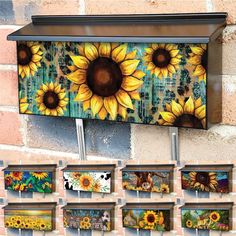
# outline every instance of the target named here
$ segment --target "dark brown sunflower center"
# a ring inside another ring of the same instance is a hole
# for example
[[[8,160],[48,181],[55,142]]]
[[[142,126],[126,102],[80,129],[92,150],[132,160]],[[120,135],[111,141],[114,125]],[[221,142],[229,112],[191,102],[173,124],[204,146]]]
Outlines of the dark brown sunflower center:
[[[217,218],[217,215],[215,214],[214,214],[210,217],[214,220],[218,219]]]
[[[207,51],[204,51],[203,55],[201,57],[201,64],[204,68],[205,69],[207,70]]]
[[[33,55],[30,48],[27,46],[23,44],[20,44],[18,47],[17,55],[18,61],[19,64],[22,65],[27,65],[29,64],[31,60]]]
[[[160,48],[155,51],[154,52],[152,56],[152,60],[155,65],[160,68],[164,68],[168,66],[169,65],[171,60],[171,56],[169,52],[165,49],[162,49]]]
[[[198,172],[196,176],[196,181],[204,185],[208,185],[210,181],[210,180],[209,176],[207,172]]]
[[[175,123],[174,121],[174,126],[187,127],[188,129],[188,127],[192,128],[190,127],[199,128],[203,128],[203,126],[201,122],[198,118],[193,115],[188,114],[184,114],[176,118]]]
[[[56,109],[58,107],[60,99],[59,98],[58,94],[54,93],[56,92],[51,91],[47,91],[47,93],[46,91],[43,97],[43,102],[46,107],[50,109]]]
[[[87,73],[87,83],[89,87],[93,92],[93,93],[98,95],[101,96],[106,97],[114,95],[120,88],[122,83],[123,78],[122,73],[118,64],[112,60],[113,59],[102,57],[100,57],[95,60],[91,62],[88,68]]]
[[[150,223],[154,223],[155,222],[155,218],[153,214],[149,214],[147,217],[147,221]]]
[[[83,186],[89,186],[90,182],[88,179],[84,179],[83,182]]]

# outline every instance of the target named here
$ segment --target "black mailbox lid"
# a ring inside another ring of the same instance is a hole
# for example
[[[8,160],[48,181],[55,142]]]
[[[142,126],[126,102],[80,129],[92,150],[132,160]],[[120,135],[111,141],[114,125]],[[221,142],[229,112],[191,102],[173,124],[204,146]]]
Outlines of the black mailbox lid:
[[[17,202],[13,202],[15,203],[10,203],[2,208],[2,209],[7,210],[55,210],[57,203],[55,202],[43,202],[39,203],[35,202],[33,203],[31,202],[27,203]]]
[[[145,209],[158,210],[170,210],[174,207],[175,203],[173,202],[155,202],[151,203],[137,202],[131,202],[133,203],[128,203],[122,207],[120,208],[123,209],[141,209],[147,210]]]
[[[67,203],[67,205],[63,206],[62,209],[67,210],[83,209],[86,210],[113,210],[116,204],[114,203],[116,202],[82,202],[78,203]]]
[[[132,165],[127,164],[124,168],[121,169],[121,171],[147,171],[164,172],[169,172],[173,171],[173,170],[175,166],[174,164],[157,164],[159,165],[153,164],[154,165],[148,164]]]
[[[79,165],[67,165],[64,169],[63,167],[62,171],[112,171],[110,172],[114,171],[114,170],[116,166],[115,164],[81,164]]]
[[[151,42],[168,43],[207,43],[212,39],[218,38],[226,24],[227,13],[223,12],[219,12],[217,13],[192,13],[170,14],[155,14],[113,15],[67,16],[60,15],[56,16],[32,16],[32,21],[33,22],[7,36],[8,40],[23,41],[59,41],[82,42],[138,42],[147,43]]]
[[[201,171],[205,172],[204,171],[208,172],[212,171],[219,172],[231,172],[234,167],[234,165],[232,164],[211,164],[209,165],[185,165],[182,169],[181,167],[180,171]]]
[[[179,208],[183,210],[185,209],[196,210],[198,209],[201,210],[205,209],[210,210],[228,210],[232,209],[232,208],[234,204],[233,202],[217,202],[207,203],[203,202],[202,204],[201,202],[195,203],[197,202],[191,203],[189,202]]]
[[[28,165],[22,164],[24,165],[8,165],[5,169],[4,167],[3,171],[33,171],[38,172],[36,171],[44,172],[42,171],[51,172],[55,172],[55,171],[57,167],[57,165],[55,164],[47,164],[43,165],[45,164],[30,165],[26,164]]]

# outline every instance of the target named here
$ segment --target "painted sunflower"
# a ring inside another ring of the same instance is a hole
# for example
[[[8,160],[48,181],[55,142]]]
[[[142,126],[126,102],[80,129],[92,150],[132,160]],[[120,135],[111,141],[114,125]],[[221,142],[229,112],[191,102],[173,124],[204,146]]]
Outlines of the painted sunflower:
[[[169,193],[170,191],[169,186],[166,184],[161,184],[160,189],[162,193]]]
[[[211,221],[216,222],[218,222],[220,219],[220,214],[217,212],[215,211],[211,213],[209,217]]]
[[[19,104],[20,102],[20,113],[28,114],[32,114],[32,113],[29,109],[28,111],[29,103],[27,101],[27,97],[23,97],[22,99],[21,97]]]
[[[101,190],[101,184],[99,182],[95,182],[93,186],[93,191],[98,192]]]
[[[48,177],[48,173],[44,172],[32,172],[32,176],[33,176],[38,179],[40,179],[38,180],[44,179]]]
[[[158,215],[153,211],[146,211],[144,214],[144,222],[149,226],[154,226],[154,224],[158,222]]]
[[[67,66],[73,72],[66,76],[73,83],[71,89],[74,91],[78,92],[75,101],[82,102],[84,111],[91,109],[93,116],[97,115],[101,119],[105,119],[109,113],[111,119],[115,120],[118,114],[124,119],[127,117],[127,108],[134,109],[132,102],[132,100],[140,100],[140,96],[138,90],[143,84],[142,78],[146,75],[142,71],[136,70],[140,61],[136,59],[136,51],[133,51],[127,54],[127,44],[107,43],[86,43],[79,46],[79,56],[70,56],[75,66]]]
[[[83,221],[87,223],[89,223],[91,221],[90,217],[85,216],[84,218],[83,216]]]
[[[202,44],[198,46],[192,46],[190,47],[191,51],[189,61],[189,63],[195,66],[194,70],[193,75],[198,77],[199,81],[203,80],[206,82],[207,64],[207,46],[206,44]]]
[[[168,77],[168,76],[172,78],[173,74],[175,74],[179,68],[179,64],[181,61],[181,57],[182,57],[179,53],[178,46],[173,44],[151,44],[150,47],[146,48],[145,50],[146,52],[144,58],[143,58],[147,66],[147,70],[149,70],[152,75],[155,74],[155,76],[160,78],[160,79]]]
[[[84,174],[85,175],[81,175],[79,181],[80,185],[83,190],[87,190],[87,191],[91,189],[93,185],[93,179],[90,175]]]
[[[218,183],[216,179],[216,173],[214,172],[195,172],[193,171],[189,173],[190,179],[191,180],[190,185],[194,188],[199,189],[202,191],[216,191],[216,189],[218,185]]]
[[[191,220],[187,220],[186,223],[186,225],[188,228],[192,228],[193,224]]]
[[[11,176],[13,180],[17,180],[18,181],[22,180],[23,174],[23,172],[12,171],[14,172],[10,172],[10,176]]]
[[[38,108],[41,113],[45,115],[49,115],[56,116],[63,115],[69,100],[66,96],[66,94],[65,89],[62,89],[60,85],[56,83],[50,82],[51,83],[42,84],[36,95],[36,100]]]
[[[43,52],[40,49],[40,44],[37,42],[30,42],[22,43],[22,42],[18,44],[17,50],[18,70],[19,75],[24,79],[25,77],[29,77],[30,75],[34,76],[35,73],[41,65],[40,60],[41,62]]]
[[[161,118],[157,122],[161,125],[167,125],[181,127],[205,128],[206,126],[206,106],[202,104],[202,102],[201,97],[194,101],[191,96],[186,100],[185,101],[181,98],[180,97],[177,101],[173,100],[172,100],[171,104],[166,104],[166,111],[160,112],[160,113]]]

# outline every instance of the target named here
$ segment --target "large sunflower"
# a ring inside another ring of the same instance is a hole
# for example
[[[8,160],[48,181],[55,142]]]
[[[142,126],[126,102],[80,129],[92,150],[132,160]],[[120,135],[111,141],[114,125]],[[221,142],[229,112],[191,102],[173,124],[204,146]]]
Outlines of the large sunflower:
[[[38,180],[44,179],[48,177],[48,173],[46,172],[32,172],[32,176],[33,176],[38,179],[40,179]]]
[[[70,56],[75,66],[67,66],[73,72],[67,75],[68,79],[73,82],[71,89],[74,91],[78,92],[75,101],[82,102],[84,111],[88,110],[90,108],[94,116],[98,114],[99,119],[105,119],[109,113],[111,119],[115,120],[118,113],[124,120],[127,115],[127,108],[134,109],[132,102],[132,99],[136,100],[140,100],[140,96],[138,90],[143,83],[142,79],[145,74],[142,71],[136,70],[140,60],[135,59],[136,55],[136,51],[133,51],[127,54],[127,44],[107,43],[86,43],[79,45],[79,56]]]
[[[59,84],[51,82],[50,83],[42,84],[36,95],[36,100],[39,111],[41,111],[42,114],[56,116],[63,115],[69,100],[66,96],[66,94],[65,89],[62,89],[60,84]]]
[[[189,173],[190,179],[191,180],[190,184],[193,188],[198,189],[202,191],[216,191],[216,190],[218,183],[216,179],[216,173],[214,172],[195,172],[193,171]]]
[[[198,77],[200,82],[202,80],[204,80],[206,82],[207,62],[207,46],[206,44],[202,44],[198,46],[192,46],[190,47],[191,51],[189,61],[189,63],[195,66],[194,70],[193,75]]]
[[[11,176],[13,180],[21,181],[23,176],[23,172],[13,171],[14,172],[10,172],[10,176]]]
[[[143,218],[145,223],[149,226],[153,226],[154,224],[158,222],[158,214],[157,216],[156,212],[149,210],[151,211],[146,211],[144,214],[144,218]]]
[[[157,122],[161,125],[167,125],[181,127],[205,128],[206,126],[206,106],[202,104],[202,102],[201,98],[198,98],[198,99],[194,101],[191,96],[186,100],[185,101],[181,98],[180,97],[177,101],[173,100],[172,100],[171,104],[166,104],[166,111],[160,112],[160,114],[161,118]]]
[[[27,101],[27,97],[24,97],[20,99],[20,113],[24,114],[22,113],[28,114],[32,114],[32,113],[29,109],[28,111],[29,103]]]
[[[86,174],[82,175],[81,174],[79,181],[80,185],[83,190],[87,190],[87,191],[91,189],[93,185],[93,179],[90,175]]]
[[[18,72],[20,76],[21,74],[22,79],[31,75],[34,76],[35,72],[37,72],[37,68],[41,66],[40,60],[41,62],[43,52],[40,49],[40,44],[37,42],[30,42],[22,43],[22,42],[18,44],[17,50],[18,68]]]
[[[188,228],[192,228],[193,224],[191,220],[187,220],[186,223],[186,225]]]
[[[211,212],[210,217],[209,215],[210,220],[214,222],[218,222],[220,219],[220,214],[218,212],[214,211],[215,212]]]
[[[176,73],[176,72],[179,68],[179,64],[181,61],[181,57],[182,57],[179,53],[178,46],[173,44],[151,44],[150,47],[146,48],[145,50],[146,52],[144,58],[145,63],[147,66],[147,70],[148,70],[157,77],[161,78],[160,79],[168,77],[172,77],[172,75]]]

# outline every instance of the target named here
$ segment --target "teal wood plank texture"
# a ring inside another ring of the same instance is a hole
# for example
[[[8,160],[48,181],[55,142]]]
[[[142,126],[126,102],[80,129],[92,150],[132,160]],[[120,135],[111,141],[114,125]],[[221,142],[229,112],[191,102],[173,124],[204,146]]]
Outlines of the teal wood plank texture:
[[[19,83],[19,91],[20,113],[51,116],[62,116],[75,118],[107,120],[134,123],[206,129],[206,112],[207,108],[206,104],[208,51],[207,44],[166,44],[126,43],[86,43],[64,42],[25,42],[19,41],[17,47]]]

